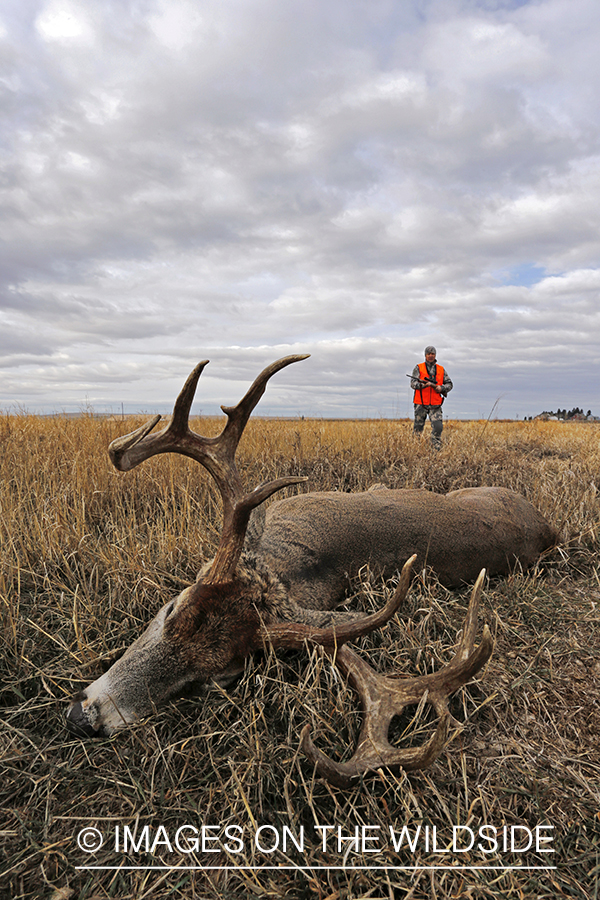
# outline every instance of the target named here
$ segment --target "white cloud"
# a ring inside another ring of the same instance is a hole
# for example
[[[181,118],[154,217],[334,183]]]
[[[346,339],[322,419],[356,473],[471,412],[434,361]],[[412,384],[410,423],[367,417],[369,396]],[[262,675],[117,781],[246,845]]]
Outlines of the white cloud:
[[[517,83],[521,85],[532,79],[536,80],[552,67],[552,59],[544,42],[538,33],[527,33],[513,22],[494,21],[491,13],[482,13],[479,17],[469,16],[457,16],[454,20],[438,22],[431,28],[424,53],[424,59],[429,69],[442,77],[445,83],[458,88],[461,82],[475,83],[480,89],[485,82],[497,84],[500,79],[504,84]]]
[[[85,7],[69,0],[51,0],[44,7],[35,21],[35,26],[39,34],[47,41],[72,42],[89,44],[93,42],[94,32]]]
[[[180,51],[196,41],[201,34],[203,22],[199,4],[188,0],[164,0],[156,5],[155,12],[148,17],[148,25],[160,43],[172,51]]]

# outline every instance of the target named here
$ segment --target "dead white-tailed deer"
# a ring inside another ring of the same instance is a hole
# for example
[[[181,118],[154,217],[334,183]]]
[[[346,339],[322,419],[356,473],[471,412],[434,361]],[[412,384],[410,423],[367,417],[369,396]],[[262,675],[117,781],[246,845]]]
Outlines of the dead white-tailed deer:
[[[205,438],[190,431],[188,421],[196,386],[207,361],[201,362],[189,376],[177,400],[168,426],[158,433],[150,434],[161,416],[109,445],[109,454],[116,468],[125,472],[157,453],[177,452],[199,461],[212,474],[223,499],[223,528],[216,555],[193,584],[161,609],[144,633],[104,675],[75,697],[66,717],[70,728],[82,736],[105,736],[142,717],[191,685],[230,679],[241,672],[246,656],[271,644],[275,648],[301,648],[308,641],[335,651],[335,662],[351,680],[360,696],[365,716],[357,750],[351,761],[338,765],[316,750],[305,728],[301,745],[322,775],[335,784],[346,785],[354,777],[380,766],[418,768],[428,765],[442,750],[446,733],[449,695],[480,671],[492,652],[492,640],[486,625],[479,648],[474,647],[478,605],[485,565],[490,575],[506,573],[515,565],[530,566],[555,540],[555,532],[539,512],[521,496],[505,489],[488,487],[459,490],[444,496],[421,490],[376,489],[354,494],[327,492],[304,494],[273,503],[264,517],[256,514],[244,547],[251,513],[278,489],[307,480],[300,477],[283,477],[245,493],[234,461],[237,447],[247,421],[274,373],[305,356],[289,356],[265,368],[236,407],[222,407],[228,421],[219,437]],[[379,677],[346,643],[381,626],[392,617],[409,590],[411,565],[430,565],[450,587],[477,578],[455,660],[435,674],[414,678]],[[366,564],[382,573],[396,571],[405,562],[396,593],[384,608],[369,616],[336,609],[350,577]],[[390,747],[387,736],[390,720],[408,704],[419,703],[424,695],[440,716],[435,734],[423,748],[406,750]]]

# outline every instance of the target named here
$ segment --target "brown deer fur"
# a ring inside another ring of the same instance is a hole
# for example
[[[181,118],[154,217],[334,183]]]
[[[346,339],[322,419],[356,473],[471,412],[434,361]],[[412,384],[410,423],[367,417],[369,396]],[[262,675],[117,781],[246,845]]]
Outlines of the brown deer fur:
[[[539,511],[522,496],[504,488],[492,487],[467,488],[442,495],[424,490],[389,490],[379,485],[366,492],[353,494],[333,492],[310,493],[274,502],[267,511],[262,534],[254,527],[249,544],[286,587],[290,597],[302,606],[326,610],[342,597],[350,577],[366,564],[379,574],[388,574],[398,569],[413,552],[417,554],[416,567],[430,566],[443,584],[451,588],[474,580],[484,566],[491,576],[506,574],[517,565],[527,569],[538,560],[541,553],[556,543],[556,532]]]

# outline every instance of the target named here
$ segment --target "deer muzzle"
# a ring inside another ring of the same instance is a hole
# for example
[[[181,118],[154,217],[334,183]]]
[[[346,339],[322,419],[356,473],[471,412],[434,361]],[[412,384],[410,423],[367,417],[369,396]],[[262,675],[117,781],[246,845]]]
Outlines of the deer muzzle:
[[[71,705],[67,713],[66,721],[69,731],[78,737],[89,738],[104,738],[110,736],[101,724],[98,728],[94,728],[87,716],[82,702],[78,700]]]

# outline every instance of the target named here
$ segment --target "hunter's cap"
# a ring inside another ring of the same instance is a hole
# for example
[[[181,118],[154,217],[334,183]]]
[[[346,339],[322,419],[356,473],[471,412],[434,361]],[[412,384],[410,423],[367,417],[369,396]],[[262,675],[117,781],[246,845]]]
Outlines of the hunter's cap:
[[[424,354],[425,355],[432,354],[436,355],[436,349],[435,347],[430,345],[430,346],[425,347]]]

